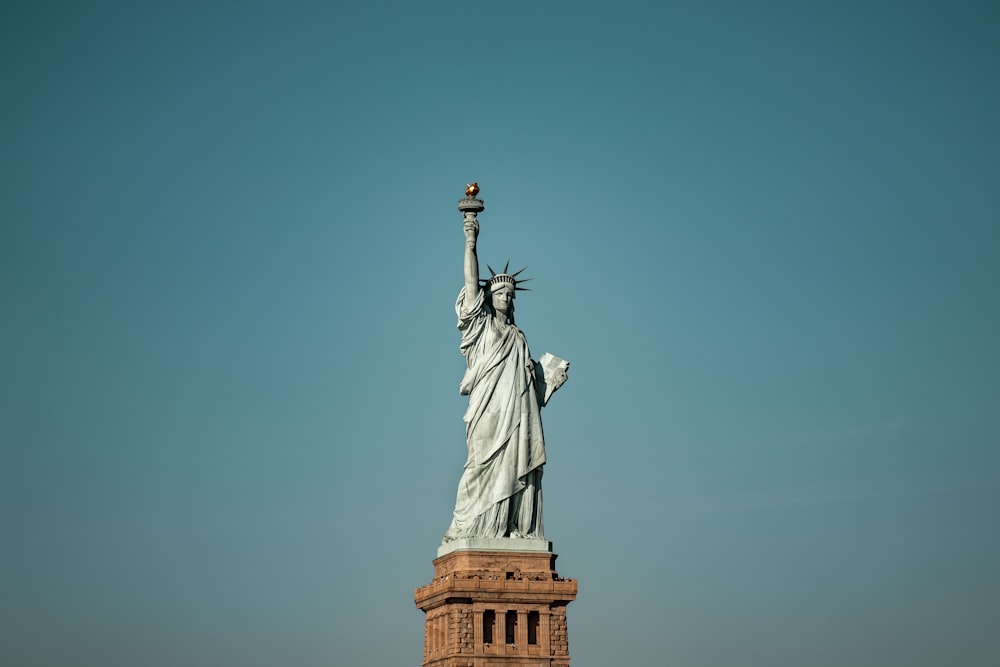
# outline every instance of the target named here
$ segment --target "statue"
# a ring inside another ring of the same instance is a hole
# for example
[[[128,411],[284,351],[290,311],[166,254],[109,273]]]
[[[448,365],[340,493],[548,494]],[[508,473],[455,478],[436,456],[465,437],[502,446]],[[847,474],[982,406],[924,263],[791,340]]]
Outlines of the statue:
[[[484,209],[482,201],[474,198],[479,189],[473,182],[458,205],[464,216],[465,249],[464,258],[464,286],[457,297],[456,310],[461,338],[460,349],[468,364],[459,392],[470,397],[464,420],[467,428],[468,457],[458,487],[454,516],[443,542],[467,538],[525,538],[544,539],[542,515],[542,472],[546,459],[540,411],[554,392],[566,381],[569,363],[546,353],[537,363],[531,357],[525,336],[514,323],[514,295],[521,290],[517,276],[525,269],[509,274],[507,264],[499,274],[489,267],[491,278],[480,281],[477,248],[479,225],[476,214]]]

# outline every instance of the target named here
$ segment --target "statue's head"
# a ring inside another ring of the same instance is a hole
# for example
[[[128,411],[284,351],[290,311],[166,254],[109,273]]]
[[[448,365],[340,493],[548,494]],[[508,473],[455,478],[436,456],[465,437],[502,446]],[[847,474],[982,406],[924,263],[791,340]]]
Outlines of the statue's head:
[[[491,304],[495,312],[504,314],[513,322],[515,291],[514,285],[502,282],[498,282],[489,286],[488,295]]]
[[[491,267],[487,266],[491,274],[491,278],[483,281],[483,288],[486,292],[487,299],[495,312],[503,313],[512,324],[514,320],[514,301],[517,291],[524,291],[528,289],[520,287],[519,283],[528,281],[530,278],[518,280],[517,276],[525,269],[523,268],[511,274],[507,273],[509,265],[509,260],[501,273],[496,273]]]

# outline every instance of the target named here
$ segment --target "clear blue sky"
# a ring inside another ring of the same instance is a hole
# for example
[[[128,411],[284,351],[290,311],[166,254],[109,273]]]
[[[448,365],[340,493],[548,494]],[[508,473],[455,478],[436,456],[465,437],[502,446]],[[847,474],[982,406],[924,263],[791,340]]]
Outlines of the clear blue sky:
[[[533,288],[518,299],[518,318],[536,356],[548,351],[572,361],[570,381],[547,409],[546,528],[562,574],[581,582],[568,619],[574,667],[645,664],[685,667],[996,666],[1000,587],[1000,14],[991,2],[838,2],[373,2],[9,3],[0,22],[0,540],[0,663],[22,667],[419,666],[424,625],[412,589],[429,582],[465,455],[454,299],[462,280],[459,199],[468,180],[482,185],[482,261],[528,266]]]

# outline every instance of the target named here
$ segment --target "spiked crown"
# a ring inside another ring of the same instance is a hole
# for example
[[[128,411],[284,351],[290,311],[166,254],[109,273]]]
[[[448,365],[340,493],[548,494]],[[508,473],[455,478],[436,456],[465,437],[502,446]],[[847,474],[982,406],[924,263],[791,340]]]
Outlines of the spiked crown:
[[[530,289],[517,286],[520,283],[530,281],[532,278],[527,278],[518,280],[517,276],[526,269],[525,267],[511,274],[507,273],[509,266],[509,259],[505,265],[503,271],[499,273],[495,272],[488,264],[487,266],[492,276],[488,279],[480,279],[482,287],[488,291],[493,289],[495,285],[507,284],[514,288],[515,291],[530,291]]]

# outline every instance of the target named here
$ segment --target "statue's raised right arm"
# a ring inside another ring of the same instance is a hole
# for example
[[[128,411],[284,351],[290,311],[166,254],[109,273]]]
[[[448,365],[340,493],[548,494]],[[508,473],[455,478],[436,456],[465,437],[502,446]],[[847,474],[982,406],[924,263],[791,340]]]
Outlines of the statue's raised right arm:
[[[477,239],[479,231],[479,225],[476,217],[467,215],[464,224],[464,230],[466,241],[464,260],[465,288],[465,304],[474,304],[479,292],[479,272],[477,252]]]

